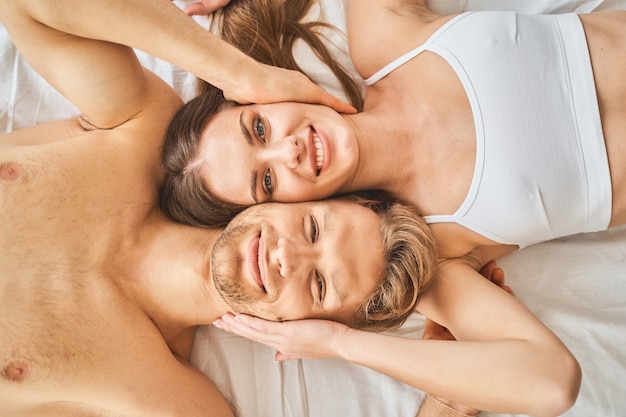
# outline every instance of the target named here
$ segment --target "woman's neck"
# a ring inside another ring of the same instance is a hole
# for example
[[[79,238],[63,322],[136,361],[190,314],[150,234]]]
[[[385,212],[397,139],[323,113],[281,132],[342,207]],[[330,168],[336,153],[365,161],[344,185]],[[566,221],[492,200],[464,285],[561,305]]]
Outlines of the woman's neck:
[[[393,106],[386,105],[368,109],[362,113],[349,117],[349,121],[353,124],[359,145],[359,164],[355,175],[347,191],[368,190],[375,189],[387,191],[396,198],[418,205],[414,199],[416,184],[416,178],[423,178],[423,174],[429,165],[429,156],[426,138],[420,133],[426,130],[420,127],[426,124],[424,119],[420,120],[419,116],[415,115],[410,119],[405,118],[398,112],[393,112]],[[411,120],[410,125],[406,120]]]

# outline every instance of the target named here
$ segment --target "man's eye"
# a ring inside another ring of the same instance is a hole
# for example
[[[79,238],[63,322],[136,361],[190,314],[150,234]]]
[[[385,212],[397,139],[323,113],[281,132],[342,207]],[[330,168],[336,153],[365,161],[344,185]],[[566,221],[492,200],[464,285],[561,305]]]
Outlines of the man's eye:
[[[317,241],[318,237],[318,225],[316,220],[314,216],[310,216],[311,228],[311,239],[312,243],[315,243]]]
[[[317,283],[319,291],[319,297],[321,303],[323,299],[324,289],[324,282],[316,270],[316,275]]]
[[[260,118],[255,118],[253,124],[253,129],[256,135],[264,142],[265,142],[265,128],[263,122]]]
[[[265,173],[263,177],[263,187],[264,191],[266,194],[271,196],[273,192],[273,183],[270,170],[268,168]]]

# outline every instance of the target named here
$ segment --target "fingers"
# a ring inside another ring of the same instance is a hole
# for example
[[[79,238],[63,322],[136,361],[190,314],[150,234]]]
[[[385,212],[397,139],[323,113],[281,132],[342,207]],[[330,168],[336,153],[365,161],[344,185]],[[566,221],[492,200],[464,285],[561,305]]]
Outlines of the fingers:
[[[509,286],[505,285],[505,277],[504,270],[498,267],[495,260],[491,260],[480,269],[480,274],[484,276],[492,282],[514,296],[513,292]]]
[[[283,353],[279,351],[277,351],[275,355],[275,359],[278,363],[279,362],[291,360],[296,360],[301,359],[303,358],[298,355],[292,355]]]
[[[513,290],[507,285],[505,285],[505,275],[504,270],[496,266],[496,261],[492,261],[486,265],[483,270],[489,265],[489,275],[485,276],[492,282],[510,294],[514,296]]]
[[[284,340],[284,323],[265,320],[260,318],[243,314],[239,314],[236,316],[232,314],[226,314],[213,323],[215,327],[229,332],[264,344],[273,345]]]
[[[351,105],[323,91],[323,94],[320,98],[319,103],[332,108],[336,111],[340,113],[352,114],[357,113],[357,109]]]
[[[351,105],[343,101],[329,93],[307,78],[308,77],[304,79],[308,85],[308,89],[310,96],[308,102],[313,103],[318,103],[332,108],[339,113],[344,113],[353,114],[358,111]]]
[[[354,107],[329,93],[316,84],[304,74],[298,71],[277,67],[256,62],[254,71],[246,71],[242,79],[230,80],[224,85],[219,87],[223,89],[225,97],[241,104],[256,103],[263,104],[281,102],[296,102],[325,105],[338,112],[352,114],[358,112]]]
[[[183,10],[188,16],[200,16],[207,15],[211,13],[204,5],[203,3],[199,2],[195,2],[186,6]]]
[[[245,314],[240,314],[236,315],[230,314],[226,314],[221,318],[233,323],[248,327],[255,330],[263,327],[268,321],[252,316]]]
[[[184,8],[184,12],[188,15],[192,16],[195,15],[200,16],[204,16],[208,15],[221,8],[228,4],[230,0],[203,0],[203,1],[191,3]]]
[[[514,292],[513,291],[510,287],[506,285],[503,285],[500,287],[510,294],[514,296],[515,296]]]
[[[220,329],[246,338],[265,345],[276,350],[275,359],[277,361],[293,360],[303,358],[296,352],[284,353],[281,350],[290,345],[287,341],[284,336],[280,334],[283,327],[280,322],[267,321],[259,318],[242,314],[235,316],[231,314],[226,314],[214,322],[214,326]]]
[[[492,260],[487,263],[480,269],[479,273],[488,279],[492,280],[492,275],[495,269],[499,269],[495,260]]]
[[[439,331],[440,325],[430,319],[426,318],[425,323],[424,329],[423,336],[424,339],[428,339],[432,338],[432,334],[433,335]]]
[[[353,106],[343,101],[326,91],[316,84],[307,76],[303,73],[293,70],[278,69],[277,67],[266,66],[266,70],[270,71],[269,77],[278,77],[275,83],[271,83],[273,89],[267,92],[275,95],[273,101],[293,101],[325,105],[341,113],[347,113],[352,114],[358,112]]]
[[[243,337],[245,337],[256,341],[258,332],[254,325],[255,323],[253,317],[242,315],[236,317],[231,314],[226,314],[213,323],[215,327]]]
[[[503,288],[505,279],[504,272],[501,268],[496,267],[491,271],[490,280],[493,282],[497,285]]]
[[[423,331],[422,339],[429,340],[457,340],[448,329],[433,321],[427,318],[425,324],[424,333]]]

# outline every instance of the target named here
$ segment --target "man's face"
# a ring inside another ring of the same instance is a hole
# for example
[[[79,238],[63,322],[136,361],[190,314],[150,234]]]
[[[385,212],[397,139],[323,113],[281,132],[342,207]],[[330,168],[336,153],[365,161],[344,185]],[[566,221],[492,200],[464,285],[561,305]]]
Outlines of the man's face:
[[[360,304],[371,295],[381,280],[384,268],[384,257],[379,217],[371,210],[356,204],[342,201],[323,201],[291,204],[271,203],[253,206],[233,220],[215,244],[211,260],[212,278],[221,296],[233,309],[235,313],[246,313],[273,320],[291,320],[305,318],[324,318],[348,323]]]

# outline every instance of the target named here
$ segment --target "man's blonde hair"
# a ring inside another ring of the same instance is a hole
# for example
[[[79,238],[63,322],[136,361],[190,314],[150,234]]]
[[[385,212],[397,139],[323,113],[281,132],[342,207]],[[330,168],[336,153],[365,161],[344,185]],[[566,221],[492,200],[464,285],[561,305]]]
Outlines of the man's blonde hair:
[[[420,293],[426,289],[432,280],[437,261],[437,253],[435,241],[430,228],[413,207],[395,201],[382,194],[374,198],[368,198],[361,195],[347,195],[339,198],[372,209],[380,218],[380,229],[382,234],[385,265],[381,282],[370,297],[361,304],[352,323],[347,323],[353,327],[371,331],[383,331],[400,327],[414,310]]]

